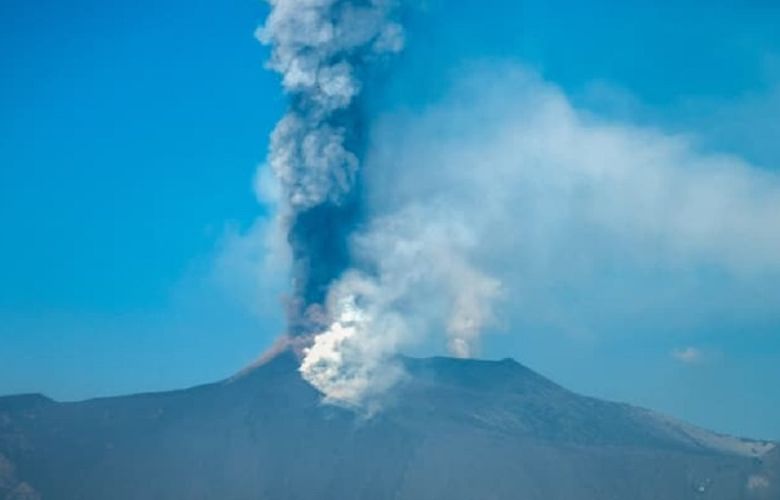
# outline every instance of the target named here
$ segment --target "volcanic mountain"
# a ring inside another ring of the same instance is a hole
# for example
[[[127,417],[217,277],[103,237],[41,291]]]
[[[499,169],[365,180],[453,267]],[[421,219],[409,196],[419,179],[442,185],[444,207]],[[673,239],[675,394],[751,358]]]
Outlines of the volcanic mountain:
[[[780,499],[780,450],[772,443],[734,438],[712,433],[641,408],[580,396],[563,388],[512,360],[485,361],[442,358],[402,359],[408,375],[388,397],[384,409],[371,417],[322,403],[322,396],[299,376],[296,355],[286,351],[229,380],[179,391],[59,403],[37,394],[0,397],[0,498],[70,500],[243,499],[448,499],[601,500],[684,499]]]

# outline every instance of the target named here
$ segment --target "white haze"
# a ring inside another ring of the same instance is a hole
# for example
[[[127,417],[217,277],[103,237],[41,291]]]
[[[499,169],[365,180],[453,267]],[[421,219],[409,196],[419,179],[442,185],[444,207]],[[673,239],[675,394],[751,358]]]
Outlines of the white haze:
[[[666,135],[662,131],[603,121],[575,109],[557,87],[518,67],[503,66],[474,72],[459,85],[446,100],[422,113],[385,117],[375,131],[367,181],[375,214],[382,214],[425,202],[431,213],[440,213],[443,207],[471,231],[471,237],[480,242],[478,255],[501,259],[501,268],[514,269],[520,260],[545,258],[530,252],[569,251],[575,260],[580,250],[571,246],[586,231],[601,238],[605,248],[619,248],[637,259],[651,259],[656,264],[672,266],[695,262],[716,265],[731,273],[746,275],[780,270],[780,176],[758,168],[734,156],[700,153],[688,137]]]
[[[780,273],[780,177],[736,157],[700,152],[688,137],[667,135],[663,131],[604,121],[576,109],[558,88],[518,66],[502,65],[473,70],[441,102],[422,111],[386,115],[375,122],[365,166],[365,186],[371,222],[351,242],[357,266],[332,287],[327,308],[331,327],[316,337],[302,365],[302,373],[332,401],[358,406],[375,405],[379,396],[403,376],[394,356],[439,336],[453,354],[466,357],[478,352],[481,332],[517,314],[537,314],[548,306],[542,289],[551,282],[565,286],[575,280],[584,282],[614,262],[628,262],[636,268],[677,272],[703,266],[746,280]]]

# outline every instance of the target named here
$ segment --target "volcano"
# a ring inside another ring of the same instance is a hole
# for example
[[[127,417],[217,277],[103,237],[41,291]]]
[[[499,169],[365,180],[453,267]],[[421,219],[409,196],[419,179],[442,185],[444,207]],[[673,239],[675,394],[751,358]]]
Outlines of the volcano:
[[[444,358],[402,359],[408,376],[388,395],[384,409],[371,417],[322,402],[322,395],[300,378],[296,355],[286,351],[228,380],[178,391],[59,403],[38,394],[0,397],[0,498],[72,500],[235,499],[523,499],[527,500],[682,499],[780,499],[780,450],[774,443],[735,438],[713,433],[639,407],[578,396],[512,360],[486,361]]]

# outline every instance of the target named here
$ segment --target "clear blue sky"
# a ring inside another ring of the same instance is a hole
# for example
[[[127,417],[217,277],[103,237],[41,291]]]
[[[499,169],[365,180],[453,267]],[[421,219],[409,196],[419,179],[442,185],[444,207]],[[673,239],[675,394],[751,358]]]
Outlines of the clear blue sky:
[[[0,223],[0,393],[40,391],[61,399],[180,387],[224,377],[246,364],[268,345],[280,330],[279,319],[253,313],[205,277],[229,227],[247,228],[262,211],[251,190],[254,171],[265,155],[268,134],[285,107],[275,76],[261,67],[267,52],[252,37],[266,10],[262,2],[249,0],[193,1],[6,0],[0,4]],[[675,2],[676,7],[657,7],[657,2],[575,1],[434,0],[408,16],[408,46],[377,104],[380,108],[422,107],[437,98],[462,65],[471,60],[504,59],[528,65],[565,91],[575,104],[600,115],[675,132],[695,133],[702,148],[731,153],[772,172],[780,169],[777,117],[780,111],[780,8],[769,1],[727,2]],[[632,330],[630,335],[609,334],[593,342],[540,333],[496,336],[486,347],[486,356],[515,358],[581,392],[650,406],[719,430],[780,439],[780,313],[748,308],[702,313],[689,322],[675,320],[676,336],[651,332],[665,329],[662,311],[644,325],[605,325],[605,330]],[[669,357],[670,349],[694,343],[714,353],[710,362],[689,366]],[[761,285],[734,291],[714,277],[724,294],[734,293],[766,305],[779,288]]]

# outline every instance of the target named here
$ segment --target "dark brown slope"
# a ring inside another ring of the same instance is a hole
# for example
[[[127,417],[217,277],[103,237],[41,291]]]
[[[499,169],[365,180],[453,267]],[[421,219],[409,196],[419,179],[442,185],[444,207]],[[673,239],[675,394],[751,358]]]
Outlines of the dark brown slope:
[[[181,391],[94,400],[76,403],[57,403],[40,396],[0,397],[0,498],[89,499],[417,499],[707,499],[780,499],[778,451],[769,444],[724,437],[630,406],[575,395],[511,360],[492,362],[441,358],[404,360],[409,376],[383,412],[369,419],[320,403],[320,395],[299,377],[295,357],[286,352],[236,379]]]

